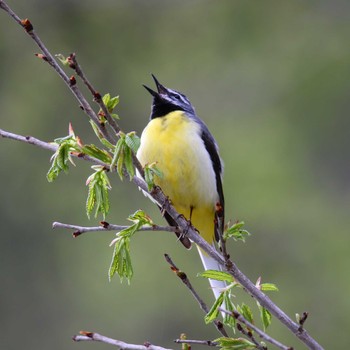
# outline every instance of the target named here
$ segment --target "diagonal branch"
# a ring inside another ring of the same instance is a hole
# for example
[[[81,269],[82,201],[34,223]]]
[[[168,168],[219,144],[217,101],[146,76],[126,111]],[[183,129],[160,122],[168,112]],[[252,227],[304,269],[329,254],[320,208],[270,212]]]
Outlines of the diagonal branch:
[[[256,332],[260,337],[262,339],[283,350],[292,350],[293,348],[286,346],[278,341],[271,337],[266,333],[261,330],[245,318],[240,313],[236,311],[230,312],[220,307],[220,311],[228,314],[233,316],[236,320],[245,325],[250,329]]]
[[[260,337],[262,339],[276,346],[282,350],[292,350],[292,348],[284,345],[264,332],[256,326],[250,322],[242,315],[236,311],[230,312],[222,308],[219,308],[220,311],[232,316],[238,321],[245,325],[252,330],[254,330]],[[165,254],[165,259],[169,264],[172,270],[181,280],[186,286],[199,304],[202,310],[207,313],[210,311],[206,305],[195,290],[189,280],[186,274],[178,269],[168,254]],[[221,322],[216,320],[215,323],[217,329],[226,337],[228,336]],[[208,341],[199,340],[201,341],[193,341],[192,343],[214,346],[218,344],[214,342]],[[250,331],[249,335],[245,333],[244,334],[255,343],[257,349],[264,349],[254,338]],[[192,341],[182,340],[177,340],[178,343],[189,343]]]
[[[178,268],[174,263],[168,254],[164,254],[165,259],[168,263],[169,264],[172,271],[176,274],[189,290],[199,305],[202,310],[206,313],[210,312],[207,306],[193,287],[186,274],[178,269]],[[226,337],[228,336],[223,324],[219,321],[215,319],[214,323],[217,329],[222,335]]]
[[[119,126],[111,115],[108,109],[104,103],[102,99],[101,95],[94,87],[91,83],[86,76],[77,60],[75,52],[68,57],[69,65],[76,73],[81,79],[93,96],[95,102],[98,104],[102,111],[104,116],[112,129],[116,136],[122,131]],[[134,153],[132,153],[132,157],[133,163],[135,167],[141,175],[144,178],[144,170],[138,159],[136,157]]]
[[[75,83],[72,83],[72,81],[63,70],[54,57],[47,48],[40,38],[36,33],[31,22],[27,19],[22,20],[3,0],[0,0],[0,8],[6,12],[21,26],[25,29],[26,33],[30,36],[40,49],[43,54],[37,56],[50,65],[56,72],[68,87],[72,93],[78,101],[82,110],[88,115],[99,128],[106,139],[112,143],[115,143],[112,137],[109,133],[105,125],[100,123],[99,118]]]

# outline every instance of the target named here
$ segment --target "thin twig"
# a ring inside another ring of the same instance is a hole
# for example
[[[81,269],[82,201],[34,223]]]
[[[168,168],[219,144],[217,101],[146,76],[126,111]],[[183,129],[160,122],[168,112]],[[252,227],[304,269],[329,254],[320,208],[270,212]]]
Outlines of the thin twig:
[[[168,254],[164,254],[165,259],[168,263],[170,266],[172,271],[176,274],[189,290],[199,305],[202,310],[206,313],[208,313],[209,309],[205,303],[200,297],[199,295],[193,287],[190,281],[185,273],[179,270],[172,260]],[[223,324],[219,321],[215,319],[214,323],[217,329],[222,335],[226,337],[228,336]]]
[[[77,342],[82,341],[95,341],[104,343],[115,346],[123,350],[173,350],[171,349],[170,349],[159,346],[154,345],[148,342],[146,342],[142,345],[136,344],[130,344],[122,341],[107,337],[97,333],[93,332],[84,332],[84,331],[77,335],[73,336],[72,339]]]
[[[106,119],[114,132],[115,135],[119,135],[118,134],[121,130],[115,120],[111,115],[103,101],[102,98],[101,94],[95,89],[86,76],[76,58],[76,54],[72,53],[68,58],[69,66],[75,71],[78,76],[83,82],[87,87],[93,96],[96,103],[99,105],[103,112]]]
[[[110,113],[103,100],[100,93],[99,93],[88,79],[83,71],[82,67],[77,60],[75,52],[68,57],[68,61],[70,62],[70,66],[76,73],[81,79],[93,96],[94,97],[94,101],[98,104],[102,111],[105,118],[112,129],[117,136],[121,131],[121,129],[115,120]],[[144,178],[144,170],[141,164],[133,152],[132,157],[133,163],[135,167],[141,175]]]
[[[84,233],[90,232],[109,231],[120,231],[125,229],[129,227],[129,226],[118,225],[110,224],[104,221],[103,221],[100,226],[91,227],[68,224],[57,222],[53,222],[52,227],[54,229],[59,228],[70,229],[74,230],[73,236],[76,237]],[[176,227],[167,226],[151,225],[153,226],[144,226],[138,229],[138,231],[155,231],[176,232]]]
[[[10,139],[26,143],[45,149],[55,152],[58,148],[57,144],[53,143],[49,143],[36,138],[31,136],[25,136],[9,132],[2,129],[0,129],[0,135],[1,137]],[[82,159],[93,163],[99,165],[106,167],[108,170],[109,166],[109,165],[101,161],[100,160],[82,153],[78,154],[74,152],[70,154],[76,158]]]
[[[185,339],[187,340],[181,339],[175,339],[174,342],[180,344],[193,344],[204,345],[213,347],[217,347],[219,346],[217,342],[215,342],[208,340],[193,340]]]
[[[251,330],[247,329],[244,328],[241,324],[237,322],[236,326],[237,330],[245,336],[254,344],[255,344],[256,349],[261,350],[267,350],[267,347],[264,345],[259,343],[255,338]]]
[[[230,312],[222,308],[219,308],[221,312],[223,312],[232,316],[238,321],[243,324],[258,334],[261,339],[274,345],[280,349],[285,350],[293,350],[293,348],[285,345],[279,342],[273,338],[271,337],[266,333],[261,330],[256,326],[250,322],[242,315],[237,311]]]
[[[0,129],[0,135],[1,137],[10,139],[26,143],[37,146],[41,148],[49,150],[54,152],[56,151],[58,147],[57,145],[53,143],[49,143],[35,138],[31,136],[24,136],[9,132],[2,129]]]
[[[26,32],[34,41],[40,49],[44,55],[36,55],[51,66],[65,83],[71,91],[78,101],[81,108],[94,122],[99,128],[107,140],[113,143],[114,141],[106,128],[104,124],[101,124],[97,115],[92,108],[81,92],[76,84],[72,84],[71,80],[63,70],[37,34],[36,33],[31,22],[27,19],[22,20],[3,0],[0,0],[0,8],[6,12],[20,25],[24,28]]]

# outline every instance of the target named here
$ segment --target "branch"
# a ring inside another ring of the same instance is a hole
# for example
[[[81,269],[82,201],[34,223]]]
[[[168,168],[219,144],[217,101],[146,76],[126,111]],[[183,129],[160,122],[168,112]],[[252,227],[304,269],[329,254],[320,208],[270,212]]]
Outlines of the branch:
[[[35,138],[31,136],[24,136],[5,131],[6,130],[0,129],[0,135],[1,137],[10,139],[30,144],[45,149],[55,152],[57,149],[57,145],[53,143],[48,143]]]
[[[99,105],[102,111],[104,116],[114,132],[116,136],[122,131],[118,124],[117,124],[115,120],[111,115],[108,109],[104,103],[102,99],[101,95],[94,87],[88,79],[84,73],[80,65],[77,60],[75,52],[68,57],[69,66],[73,69],[83,82],[94,97],[94,101]],[[133,152],[132,157],[133,163],[135,167],[141,175],[143,179],[144,176],[144,170],[142,166],[137,158]]]
[[[33,137],[31,136],[25,136],[9,132],[2,129],[0,129],[0,135],[1,137],[14,140],[30,144],[38,147],[44,149],[54,152],[57,150],[58,146],[54,143],[49,143]],[[93,163],[99,165],[101,165],[109,169],[109,165],[103,162],[96,158],[87,155],[82,153],[77,154],[75,153],[71,153],[72,156],[76,158],[82,159]]]
[[[83,331],[78,335],[73,336],[73,340],[77,342],[82,341],[95,341],[104,343],[115,346],[123,350],[171,350],[173,349],[168,349],[163,347],[154,345],[150,343],[146,342],[142,345],[132,344],[126,343],[122,341],[110,338],[97,333],[91,332],[85,332]]]
[[[166,210],[176,221],[180,228],[184,230],[187,228],[187,236],[223,267],[225,271],[232,275],[238,283],[242,285],[246,291],[264,307],[269,310],[272,314],[306,345],[313,350],[323,350],[323,348],[316,340],[312,338],[304,328],[300,328],[300,325],[295,322],[282,310],[265,294],[258,289],[255,284],[250,281],[247,276],[242,273],[238,268],[230,259],[224,260],[223,256],[202,238],[194,228],[188,226],[187,220],[176,212],[175,208],[171,206],[162,192],[155,189],[153,196],[159,203],[163,203],[167,206]]]
[[[238,321],[245,325],[252,330],[254,330],[260,337],[262,339],[276,346],[280,349],[285,350],[292,350],[292,348],[284,345],[273,338],[245,319],[245,317],[236,311],[230,312],[222,308],[219,308],[220,311],[232,316]],[[206,305],[194,289],[187,276],[184,272],[180,271],[174,263],[168,254],[165,254],[165,258],[171,267],[171,269],[180,279],[186,286],[190,291],[196,300],[199,304],[202,310],[208,314],[209,310]],[[193,341],[181,340],[179,339],[175,342],[180,343],[191,343],[208,345],[216,347],[217,343],[209,341],[197,340]],[[250,332],[246,332],[237,325],[238,330],[240,331],[255,343],[257,349],[266,349],[258,343]],[[218,321],[215,321],[215,324],[218,330],[227,338],[227,334],[222,323]]]
[[[176,274],[189,290],[199,305],[202,310],[207,314],[209,311],[209,309],[202,299],[200,297],[193,287],[185,273],[179,270],[172,260],[168,254],[164,254],[166,260],[169,264],[171,268],[172,271]],[[215,320],[214,323],[217,329],[222,335],[226,337],[228,336],[226,331],[221,321]]]
[[[221,312],[231,315],[238,321],[254,331],[260,336],[260,338],[283,350],[293,350],[293,348],[284,345],[268,335],[253,324],[244,318],[240,313],[236,311],[230,312],[222,308],[219,308]]]
[[[219,343],[208,340],[192,340],[186,339],[188,340],[180,339],[175,339],[174,342],[178,344],[194,344],[210,346],[214,347],[218,347],[218,344]]]
[[[78,101],[81,108],[89,117],[98,126],[102,133],[109,142],[114,143],[113,139],[106,128],[104,124],[101,124],[98,117],[75,83],[75,80],[68,77],[61,67],[39,37],[34,30],[32,23],[27,19],[21,20],[17,14],[2,0],[0,0],[0,8],[10,15],[18,24],[24,28],[26,32],[33,40],[41,50],[42,54],[35,55],[40,58],[44,61],[48,63],[56,72],[68,87],[72,93]]]
[[[110,224],[102,220],[101,226],[91,227],[81,226],[56,222],[51,225],[53,229],[59,228],[70,229],[76,230],[73,232],[73,237],[76,237],[82,234],[87,232],[110,231],[120,231],[125,229],[130,226],[126,226]],[[175,232],[177,227],[166,226],[162,226],[155,225],[151,226],[146,226],[142,227],[137,231],[158,231]]]

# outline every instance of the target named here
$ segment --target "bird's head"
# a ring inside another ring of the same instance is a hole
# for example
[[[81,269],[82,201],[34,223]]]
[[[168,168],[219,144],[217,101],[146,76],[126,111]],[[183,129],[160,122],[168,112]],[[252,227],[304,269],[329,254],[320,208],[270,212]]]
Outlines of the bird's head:
[[[193,107],[187,97],[181,93],[177,91],[167,88],[160,83],[159,82],[156,77],[152,73],[152,77],[156,85],[157,91],[155,91],[145,85],[143,85],[146,89],[153,97],[152,110],[151,115],[151,119],[162,117],[173,111],[180,110],[184,111],[190,115],[195,113]]]

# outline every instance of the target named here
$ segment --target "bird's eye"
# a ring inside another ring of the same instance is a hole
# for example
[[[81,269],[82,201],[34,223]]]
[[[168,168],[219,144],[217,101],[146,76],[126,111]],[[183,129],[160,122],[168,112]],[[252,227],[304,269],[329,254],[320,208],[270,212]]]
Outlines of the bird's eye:
[[[179,95],[175,94],[174,93],[173,97],[178,100],[181,100],[181,97]]]

